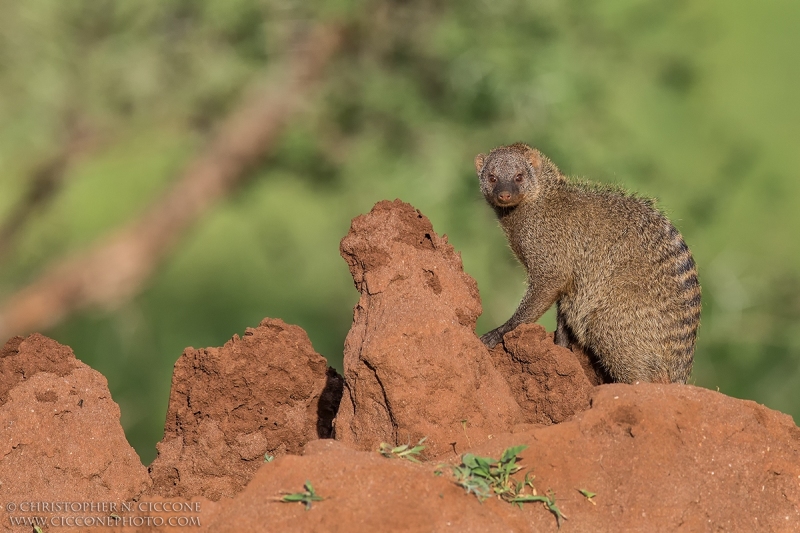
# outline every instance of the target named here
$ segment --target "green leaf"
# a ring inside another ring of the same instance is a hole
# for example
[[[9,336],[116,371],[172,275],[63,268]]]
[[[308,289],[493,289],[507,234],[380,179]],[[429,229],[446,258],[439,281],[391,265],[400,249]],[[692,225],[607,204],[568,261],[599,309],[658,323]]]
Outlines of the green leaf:
[[[417,445],[412,448],[410,444],[406,444],[393,447],[387,443],[381,443],[379,446],[378,452],[385,457],[390,458],[394,457],[403,458],[416,463],[420,463],[420,461],[415,457],[420,454],[426,447],[422,444],[428,437],[423,437],[417,444]]]
[[[548,504],[550,503],[549,497],[542,495],[521,495],[514,497],[511,501],[511,503],[517,503],[540,502],[544,502]]]
[[[506,463],[510,461],[515,460],[517,455],[522,451],[529,447],[526,445],[518,445],[520,446],[511,447],[505,450],[501,458],[500,463]]]
[[[469,468],[475,468],[477,467],[476,456],[470,453],[468,453],[462,456],[462,463]]]
[[[324,498],[316,494],[310,481],[307,480],[304,484],[305,492],[287,494],[282,497],[280,501],[285,502],[300,502],[304,503],[306,510],[310,509],[313,501],[322,501]]]
[[[557,521],[557,526],[560,530],[562,519],[567,521],[567,519],[556,505],[555,502],[555,496],[552,490],[548,491],[549,500],[546,504],[551,513],[555,514]]]
[[[531,472],[530,471],[525,473],[524,484],[529,486],[534,489],[533,483],[533,479],[535,479],[535,476],[530,476]]]
[[[472,469],[474,474],[482,476],[487,478],[491,476],[492,470],[491,465],[492,459],[477,456],[473,456],[472,465],[468,465]]]

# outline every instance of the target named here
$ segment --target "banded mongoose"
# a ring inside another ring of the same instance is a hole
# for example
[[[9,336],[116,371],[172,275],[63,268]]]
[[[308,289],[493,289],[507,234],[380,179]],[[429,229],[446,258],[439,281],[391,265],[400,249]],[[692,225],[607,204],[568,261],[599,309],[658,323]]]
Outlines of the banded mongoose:
[[[700,312],[700,289],[694,260],[680,233],[649,199],[641,198],[614,187],[568,180],[547,157],[524,143],[494,148],[488,155],[480,154],[474,159],[482,193],[495,212],[514,253],[527,271],[527,291],[513,316],[504,324],[480,337],[487,347],[492,348],[520,323],[537,321],[553,303],[557,303],[557,328],[554,339],[558,345],[569,347],[576,345],[593,355],[612,381],[630,383],[637,381],[686,383],[691,371]]]

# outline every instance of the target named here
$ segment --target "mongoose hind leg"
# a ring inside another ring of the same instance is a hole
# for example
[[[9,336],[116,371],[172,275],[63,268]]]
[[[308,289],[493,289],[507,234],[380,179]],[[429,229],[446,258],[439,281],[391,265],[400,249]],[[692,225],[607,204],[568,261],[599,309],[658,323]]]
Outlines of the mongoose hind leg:
[[[554,336],[554,343],[559,346],[572,350],[572,346],[575,341],[574,337],[559,306],[557,308],[557,327]]]
[[[563,314],[558,308],[557,319],[557,328],[554,335],[554,343],[570,350],[574,353],[591,384],[596,385],[615,382],[600,362],[599,358],[591,349],[584,347],[578,343],[571,329],[567,324]]]

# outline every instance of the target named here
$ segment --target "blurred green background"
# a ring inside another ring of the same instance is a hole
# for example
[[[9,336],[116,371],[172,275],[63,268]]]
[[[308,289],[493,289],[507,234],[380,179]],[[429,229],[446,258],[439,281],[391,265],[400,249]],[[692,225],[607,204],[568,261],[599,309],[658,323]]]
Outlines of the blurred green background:
[[[0,223],[23,198],[37,166],[62,147],[68,126],[78,120],[102,139],[68,168],[62,188],[20,230],[0,259],[0,300],[37,278],[49,263],[86,246],[137,215],[160,196],[207,140],[249,82],[283,59],[298,28],[333,19],[346,26],[346,43],[327,69],[323,82],[283,133],[277,146],[242,186],[207,213],[181,240],[142,292],[113,312],[86,310],[44,333],[73,348],[78,357],[107,377],[127,435],[147,465],[162,434],[173,364],[185,347],[218,346],[268,315],[303,326],[318,351],[341,370],[341,352],[358,295],[337,248],[352,219],[382,199],[401,198],[419,208],[462,254],[465,270],[477,279],[485,309],[477,327],[481,333],[507,320],[524,291],[524,275],[478,190],[472,157],[501,144],[522,141],[537,146],[568,174],[621,185],[657,199],[685,237],[697,260],[703,292],[703,315],[692,382],[800,417],[800,208],[800,108],[797,88],[800,84],[800,4],[796,0],[691,2],[506,0],[301,2],[290,0],[31,0],[0,2]],[[552,330],[551,312],[542,321]]]

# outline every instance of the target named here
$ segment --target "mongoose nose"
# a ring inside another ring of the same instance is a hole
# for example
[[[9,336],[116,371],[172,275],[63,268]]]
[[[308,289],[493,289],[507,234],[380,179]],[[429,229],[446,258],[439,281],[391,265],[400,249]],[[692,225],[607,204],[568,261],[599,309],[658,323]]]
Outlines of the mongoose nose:
[[[502,202],[507,202],[511,200],[511,193],[507,191],[503,191],[499,193],[498,192],[497,198]]]

